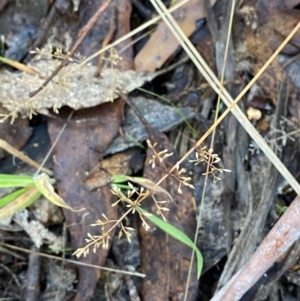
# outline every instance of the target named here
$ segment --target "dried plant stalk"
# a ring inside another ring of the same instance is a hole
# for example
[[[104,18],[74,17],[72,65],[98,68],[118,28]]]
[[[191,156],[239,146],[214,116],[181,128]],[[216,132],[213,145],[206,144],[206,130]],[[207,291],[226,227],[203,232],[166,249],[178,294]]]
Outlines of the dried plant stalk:
[[[238,301],[246,293],[249,288],[255,284],[258,280],[274,263],[281,256],[285,253],[300,236],[300,222],[299,218],[300,214],[300,198],[298,195],[295,199],[272,229],[252,256],[249,261],[232,279],[229,284],[222,288],[210,301]]]

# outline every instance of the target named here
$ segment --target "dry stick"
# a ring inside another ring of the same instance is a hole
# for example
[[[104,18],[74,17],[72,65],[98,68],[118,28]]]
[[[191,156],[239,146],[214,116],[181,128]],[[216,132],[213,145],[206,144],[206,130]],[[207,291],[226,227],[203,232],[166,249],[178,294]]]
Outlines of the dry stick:
[[[69,58],[71,58],[74,54],[80,45],[87,34],[94,25],[98,19],[99,17],[108,7],[111,4],[112,0],[110,0],[105,2],[99,7],[97,11],[92,17],[86,25],[80,30],[78,39],[77,40],[71,50],[68,56],[69,57],[63,60],[63,61],[52,73],[42,85],[41,87],[34,91],[29,94],[30,97],[33,97],[42,91],[59,72],[63,67],[67,66],[70,62]]]
[[[252,256],[248,263],[233,277],[234,281],[231,280],[229,285],[227,285],[216,294],[210,301],[238,301],[250,287],[254,285],[257,280],[261,277],[266,270],[270,268],[277,259],[285,253],[300,236],[300,224],[299,220],[300,212],[300,198],[298,195],[295,199],[272,229]]]
[[[150,137],[151,133],[151,127],[147,121],[144,117],[139,110],[126,95],[120,92],[117,93],[120,95],[120,96],[125,102],[128,106],[132,108],[132,109],[138,117],[143,124],[147,131]]]
[[[261,255],[265,255],[265,260],[267,264],[271,264],[269,260],[271,256],[273,260],[272,262],[293,243],[295,239],[299,238],[300,232],[300,223],[298,223],[298,218],[300,211],[300,197],[297,197],[294,203],[298,203],[288,210],[290,215],[292,215],[289,227],[280,220],[277,224],[281,225],[272,231],[272,236],[268,235],[264,242],[264,246],[267,247],[267,251],[263,249],[266,253],[262,254],[258,252],[255,253],[257,262],[252,261],[247,267],[251,267],[252,269],[256,269]],[[276,168],[278,169],[300,196],[300,190],[299,185],[282,163],[271,150],[261,136],[254,135],[255,130],[251,124],[246,118],[241,117],[245,115],[238,111],[239,107],[235,107],[235,112],[240,114],[235,114],[237,118],[247,131],[260,146],[267,155]],[[272,61],[287,43],[292,36],[300,27],[300,21],[291,33],[290,33],[288,37],[275,52],[263,67],[237,98],[220,117],[217,122],[217,125],[234,106]],[[173,22],[168,23],[168,19],[164,17],[165,21],[169,25],[171,30],[177,35],[177,31],[181,34],[178,39],[182,38],[189,46],[189,42],[177,25],[172,17],[164,10],[164,11]],[[201,67],[198,61],[188,47],[184,43],[183,45],[185,49],[191,56],[196,65]],[[223,99],[226,104],[230,103],[231,98],[227,91],[224,89]],[[252,277],[249,275],[250,269],[246,269],[242,272],[245,276],[244,280],[249,281],[249,277],[253,281]],[[212,72],[209,76],[213,79],[212,86],[215,90],[216,88],[217,79]],[[214,127],[211,127],[206,134],[204,138],[200,139],[196,145],[199,145],[204,140]],[[287,236],[288,244],[284,245],[284,241],[282,239],[282,229],[284,230],[283,236]],[[239,290],[239,285],[232,284],[231,289]],[[154,0],[150,0],[156,8],[159,12],[159,9]],[[228,295],[228,301],[234,300],[238,300],[238,298],[232,299],[232,296]],[[278,239],[270,241],[273,235]],[[161,179],[158,184],[167,177],[167,175]],[[161,8],[165,9],[162,3],[158,0],[161,4]],[[297,214],[294,214],[296,211],[295,207],[298,207]],[[172,26],[176,27],[176,32]],[[277,252],[279,248],[281,252]],[[224,299],[215,299],[218,300],[225,300]],[[257,274],[255,278],[257,279]],[[207,67],[207,70],[210,71]]]
[[[284,165],[278,158],[271,149],[262,137],[258,134],[256,130],[250,122],[245,116],[241,109],[236,105],[238,102],[246,93],[255,82],[259,76],[263,73],[300,27],[300,21],[289,35],[260,70],[257,74],[248,84],[235,100],[233,100],[225,88],[223,90],[222,99],[228,107],[218,119],[189,151],[170,169],[169,173],[163,176],[156,184],[157,186],[169,176],[167,175],[174,171],[177,165],[184,161],[196,148],[200,146],[213,130],[226,116],[231,110],[240,123],[256,143],[262,150],[277,169],[299,196],[300,194],[300,186],[299,184]],[[202,75],[211,83],[211,87],[218,93],[219,89],[219,80],[205,62],[201,56],[197,53],[197,59],[191,49],[196,52],[195,48],[187,38],[179,27],[174,19],[167,10],[160,0],[151,0],[151,2],[157,10],[158,12],[162,14],[162,17],[173,33],[180,41],[182,46],[190,57],[191,59],[199,70],[203,69],[203,65],[207,71]],[[160,2],[161,10],[159,7],[155,1]]]
[[[43,168],[43,164],[41,165],[36,162],[12,146],[4,140],[2,139],[0,139],[0,147],[7,151],[8,152],[12,155],[16,157],[30,165],[39,170],[41,170],[41,169],[46,173],[50,175],[53,175],[53,172],[50,170],[46,168]]]
[[[4,243],[0,241],[0,245],[13,250],[17,250],[25,253],[32,254],[36,254],[43,257],[61,261],[63,260],[64,262],[76,265],[76,266],[80,266],[94,268],[102,270],[104,270],[117,273],[122,274],[139,277],[143,278],[147,275],[141,273],[135,272],[124,271],[105,267],[97,266],[99,265],[88,264],[83,262],[75,261],[76,260],[63,259],[59,257],[43,253],[25,249],[19,247]]]
[[[111,41],[116,30],[116,24],[117,20],[116,16],[117,12],[115,7],[113,10],[113,16],[111,16],[111,18],[109,22],[109,28],[108,32],[102,42],[102,47],[100,48],[103,48],[108,45],[110,41]],[[99,77],[102,69],[102,65],[104,58],[104,53],[102,53],[99,57],[96,71],[94,76],[97,77]]]
[[[113,48],[115,46],[131,37],[144,29],[157,22],[161,19],[161,16],[157,16],[127,34],[119,39],[96,52],[81,62],[76,68],[79,68],[86,64],[94,58],[101,54],[109,49]],[[175,11],[177,9],[186,3],[190,1],[191,0],[184,0],[179,3],[171,7],[168,11],[171,12]],[[30,93],[30,97],[33,97],[42,92],[45,87],[49,82],[47,80],[39,89],[34,92]],[[75,69],[73,69],[70,71],[62,77],[62,79],[68,76]],[[50,80],[58,73],[60,69],[56,72],[56,74],[50,76],[51,78]],[[69,60],[67,59],[67,60],[69,64]],[[156,74],[159,75],[159,73]]]
[[[137,28],[133,30],[124,36],[120,38],[114,42],[110,44],[96,52],[92,55],[84,60],[78,67],[80,67],[87,63],[100,54],[128,39],[134,35],[154,24],[160,20],[161,20],[161,16],[157,16],[143,24]],[[172,12],[173,12],[180,7],[186,3],[190,1],[191,0],[184,0],[179,3],[178,3],[173,6],[167,11]]]
[[[32,49],[36,50],[35,49],[40,47],[45,36],[53,20],[57,10],[57,6],[56,5],[59,0],[56,0],[53,4],[47,17],[43,20],[38,32],[37,36],[32,46]],[[32,57],[32,54],[28,53],[25,58],[24,60],[24,64],[27,64]]]
[[[40,286],[41,262],[41,257],[36,254],[32,253],[29,255],[27,279],[26,283],[26,287],[27,286],[25,294],[26,296],[24,300],[29,300],[33,301],[40,300],[41,298],[40,293],[41,295]],[[36,246],[33,246],[33,250],[35,250]]]
[[[67,121],[64,124],[57,136],[51,147],[47,153],[40,166],[34,175],[35,176],[37,176],[41,170],[48,159],[59,140],[65,129],[72,117],[74,112],[74,110],[72,110],[68,117]],[[53,171],[52,174],[53,176]]]
[[[13,279],[20,290],[22,289],[22,285],[19,280],[17,276],[12,272],[10,268],[8,268],[5,264],[1,263],[0,264],[0,268],[1,268],[7,272],[7,273],[11,275],[12,279]]]
[[[221,98],[225,76],[226,65],[229,46],[234,13],[235,5],[235,0],[232,0],[230,18],[228,26],[227,36],[224,54],[223,60],[223,64],[221,74],[218,97],[217,101],[215,118],[214,119],[214,124],[217,120],[218,116],[218,109],[220,105]],[[208,180],[208,175],[212,158],[211,154],[209,154],[208,163],[207,162],[206,173],[202,193],[201,199],[201,203],[199,211],[199,214],[197,218],[197,224],[195,233],[194,238],[194,243],[196,246],[197,242],[198,236],[204,208],[204,201]],[[192,268],[192,263],[189,268],[189,271],[187,279],[184,301],[186,301],[188,296],[188,289],[190,281],[191,274]],[[215,137],[216,127],[213,131],[211,140],[210,149],[213,149]],[[193,248],[190,262],[194,262],[194,254],[195,252]]]

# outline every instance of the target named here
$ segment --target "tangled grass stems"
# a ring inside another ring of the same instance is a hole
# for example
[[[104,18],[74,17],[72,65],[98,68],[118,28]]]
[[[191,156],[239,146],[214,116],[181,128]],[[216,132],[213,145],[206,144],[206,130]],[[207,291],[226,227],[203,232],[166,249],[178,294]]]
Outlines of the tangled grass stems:
[[[130,244],[130,240],[132,228],[124,226],[123,221],[126,216],[130,213],[137,213],[138,214],[144,228],[148,231],[150,227],[146,219],[151,217],[153,214],[143,211],[143,202],[146,198],[151,197],[155,205],[155,214],[160,217],[161,217],[164,222],[167,222],[164,212],[170,211],[166,205],[168,201],[164,199],[160,200],[155,196],[157,190],[146,189],[142,187],[139,189],[136,188],[128,181],[128,189],[126,194],[122,192],[121,188],[114,184],[112,186],[111,193],[119,198],[111,206],[115,206],[121,203],[125,204],[126,212],[117,220],[109,220],[104,214],[102,219],[98,219],[92,226],[99,226],[101,231],[100,235],[93,236],[89,233],[87,234],[88,238],[86,239],[87,245],[76,250],[73,255],[80,257],[81,255],[85,256],[89,253],[89,249],[92,248],[94,253],[99,247],[107,248],[111,239],[111,233],[118,227],[120,228],[119,237],[125,236]],[[214,174],[217,172],[229,172],[229,170],[219,168],[215,166],[220,160],[217,154],[213,154],[212,148],[207,151],[205,146],[196,152],[196,160],[191,160],[191,162],[197,164],[208,161],[208,156],[215,158],[211,161],[210,172],[214,176],[214,181],[222,180]],[[147,142],[148,146],[152,151],[152,157],[148,162],[151,167],[154,168],[162,167],[167,174],[168,171],[164,161],[174,154],[165,149],[161,151],[156,151],[157,142],[153,143],[148,139]],[[181,186],[184,185],[193,189],[195,188],[190,182],[192,177],[186,177],[182,174],[186,173],[186,169],[180,167],[179,163],[177,163],[173,173],[169,175],[179,182],[178,193],[182,193]]]

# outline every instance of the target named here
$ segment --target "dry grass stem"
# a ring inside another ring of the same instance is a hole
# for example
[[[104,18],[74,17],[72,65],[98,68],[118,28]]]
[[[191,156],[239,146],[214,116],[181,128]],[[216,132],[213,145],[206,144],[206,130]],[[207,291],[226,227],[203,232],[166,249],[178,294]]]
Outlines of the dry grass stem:
[[[201,137],[194,147],[185,154],[179,162],[184,160],[192,153],[195,148],[200,146],[208,136],[212,133],[215,128],[226,116],[231,111],[237,119],[251,137],[281,174],[293,188],[299,196],[300,194],[300,185],[294,178],[288,170],[272,150],[247,118],[240,108],[236,105],[258,78],[265,70],[297,31],[300,27],[300,21],[293,30],[265,64],[258,73],[249,83],[234,101],[225,88],[224,89],[221,98],[228,107],[209,130]],[[179,27],[173,17],[167,10],[164,5],[160,0],[151,0],[151,2],[167,24],[195,65],[217,94],[219,91],[220,83],[218,79],[192,44]],[[169,175],[166,175],[156,184],[158,185]],[[172,172],[175,167],[174,167],[169,171]]]
[[[18,158],[23,161],[32,166],[38,170],[42,169],[41,170],[50,175],[53,175],[53,172],[50,170],[46,168],[42,167],[43,166],[39,164],[12,146],[4,140],[2,139],[0,139],[0,147],[7,151],[8,152],[12,155]]]

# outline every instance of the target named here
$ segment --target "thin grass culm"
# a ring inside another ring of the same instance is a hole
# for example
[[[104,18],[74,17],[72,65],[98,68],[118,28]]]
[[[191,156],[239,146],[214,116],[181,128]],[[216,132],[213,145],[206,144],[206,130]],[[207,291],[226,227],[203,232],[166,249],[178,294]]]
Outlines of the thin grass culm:
[[[269,146],[264,139],[258,132],[247,118],[241,109],[236,105],[239,101],[256,81],[259,76],[263,73],[285,46],[299,29],[300,27],[300,21],[259,71],[238,96],[234,101],[228,92],[224,87],[222,90],[221,98],[228,108],[223,113],[199,140],[194,147],[185,154],[180,161],[184,161],[194,150],[196,148],[200,146],[226,116],[230,112],[232,112],[239,122],[276,168],[291,186],[299,196],[300,194],[300,185],[294,178],[285,166],[279,159]],[[220,82],[213,72],[192,44],[179,27],[174,19],[160,0],[151,0],[151,2],[176,37],[179,41],[181,45],[195,65],[204,77],[215,91],[217,93],[219,93]],[[168,175],[167,175],[160,180],[163,181]]]
[[[300,27],[300,22],[298,24],[285,40],[269,59],[258,73],[249,83],[236,99],[234,101],[224,87],[221,94],[222,99],[228,107],[222,115],[218,118],[214,124],[196,144],[180,161],[181,162],[187,158],[196,148],[200,146],[203,142],[213,131],[216,127],[225,117],[230,112],[232,112],[240,123],[273,164],[298,194],[300,193],[300,186],[288,170],[275,154],[249,121],[240,108],[236,106],[238,102],[245,94],[258,78],[271,63],[274,59]],[[212,88],[219,94],[220,87],[222,86],[217,78],[196,50],[195,48],[183,33],[176,23],[173,17],[167,12],[165,7],[160,0],[151,0],[151,2],[162,17],[170,29],[180,42],[181,45],[199,70],[206,79],[211,85]],[[165,175],[157,184],[159,185],[168,175]],[[172,167],[170,171],[171,171],[176,167]]]
[[[137,214],[142,224],[146,231],[151,230],[150,222],[164,231],[182,243],[192,248],[197,257],[197,275],[200,277],[203,265],[203,258],[195,243],[181,231],[170,224],[166,219],[165,212],[169,212],[168,203],[172,201],[172,196],[166,191],[148,179],[142,178],[133,178],[125,176],[114,176],[115,181],[119,183],[123,180],[131,180],[139,184],[142,188],[138,189],[128,181],[126,193],[117,184],[112,184],[111,193],[118,198],[111,206],[116,206],[122,203],[126,210],[124,214],[117,220],[110,220],[104,215],[91,226],[100,226],[101,234],[97,236],[93,236],[88,232],[85,246],[76,250],[73,254],[78,257],[87,255],[91,248],[94,253],[100,248],[107,249],[114,229],[119,228],[119,238],[125,237],[130,244],[131,240],[131,232],[135,229],[125,226],[124,219],[130,214]],[[154,170],[159,165],[167,173],[168,171],[164,161],[174,154],[166,149],[161,151],[156,150],[157,142],[153,143],[149,140],[146,141],[153,154],[148,163]],[[212,150],[206,151],[205,146],[196,153],[196,159],[191,162],[197,164],[207,161],[210,155],[214,158],[211,163],[209,174],[213,175],[215,181],[221,179],[214,175],[217,172],[225,172],[229,170],[222,169],[214,166],[221,160],[217,155],[212,154]],[[182,194],[182,186],[186,186],[194,190],[194,186],[190,183],[191,177],[185,176],[186,170],[177,164],[172,174],[168,174],[178,182],[177,192]],[[147,198],[151,198],[155,206],[155,212],[147,212],[143,207],[143,201]]]

